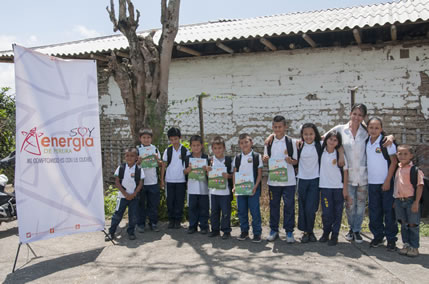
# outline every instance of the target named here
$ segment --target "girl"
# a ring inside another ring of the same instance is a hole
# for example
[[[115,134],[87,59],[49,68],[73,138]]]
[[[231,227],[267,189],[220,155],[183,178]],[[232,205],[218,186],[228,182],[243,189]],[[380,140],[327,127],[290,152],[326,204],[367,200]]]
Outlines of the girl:
[[[316,212],[318,208],[320,191],[319,193],[319,157],[321,153],[321,137],[316,126],[312,123],[305,123],[301,129],[301,138],[304,142],[298,152],[298,202],[299,206],[298,225],[299,230],[303,231],[303,235],[301,239],[301,243],[316,242],[317,240],[313,232],[315,217]]]
[[[377,247],[383,243],[384,236],[387,238],[387,250],[394,251],[396,247],[396,236],[398,232],[398,227],[395,218],[393,206],[394,201],[393,192],[393,178],[397,165],[396,148],[395,143],[387,147],[382,147],[384,135],[382,127],[382,122],[380,118],[374,117],[369,120],[367,125],[369,137],[366,141],[367,169],[368,169],[369,223],[370,230],[374,237],[370,244],[370,247]]]
[[[322,153],[320,159],[320,181],[319,185],[321,192],[322,221],[323,223],[323,234],[319,241],[320,242],[328,242],[328,245],[335,246],[338,242],[338,237],[341,224],[344,200],[350,201],[347,188],[348,178],[347,162],[346,160],[344,168],[338,166],[339,155],[338,150],[342,144],[341,134],[335,131],[330,131],[325,137],[322,147]],[[328,238],[331,233],[331,239]]]
[[[208,234],[209,205],[208,184],[206,175],[203,181],[200,181],[188,178],[187,186],[188,190],[189,220],[188,234],[192,234],[196,232],[199,224],[201,234]],[[203,148],[203,141],[200,135],[193,135],[190,139],[191,154],[186,157],[184,161],[185,165],[184,173],[187,177],[192,170],[192,163],[190,162],[190,158],[208,159],[208,156],[202,152]],[[205,166],[203,166],[204,173],[206,172],[207,160]]]

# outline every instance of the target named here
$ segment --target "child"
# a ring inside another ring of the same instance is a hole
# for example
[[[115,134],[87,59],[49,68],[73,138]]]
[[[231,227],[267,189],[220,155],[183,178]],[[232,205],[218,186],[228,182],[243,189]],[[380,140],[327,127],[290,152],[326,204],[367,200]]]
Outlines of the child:
[[[158,208],[160,200],[160,192],[158,182],[157,167],[143,167],[143,169],[145,176],[143,189],[140,194],[139,205],[137,217],[137,229],[140,233],[144,232],[146,217],[149,217],[149,225],[151,230],[158,232],[159,230],[157,226],[158,220]],[[157,161],[157,165],[161,163],[160,159],[160,155],[157,147],[151,144],[152,143],[153,131],[149,128],[144,128],[139,130],[139,133],[141,144],[138,148],[139,154],[138,164],[142,164],[142,154],[146,151],[151,154],[154,153]]]
[[[136,239],[134,232],[136,221],[136,211],[138,206],[136,197],[142,188],[143,184],[142,180],[145,176],[144,173],[136,163],[137,161],[137,148],[129,148],[125,150],[125,159],[126,163],[118,167],[115,172],[115,184],[119,191],[116,210],[112,218],[111,226],[109,229],[109,236],[106,236],[105,241],[109,241],[114,239],[115,234],[117,227],[119,224],[127,207],[128,209],[129,222],[127,230],[128,236],[131,241]]]
[[[207,180],[206,176],[204,181],[193,180],[188,178],[187,186],[188,186],[189,221],[188,234],[192,234],[196,232],[199,224],[201,234],[208,234],[209,205],[209,201]],[[208,160],[208,156],[203,153],[203,142],[202,137],[198,135],[193,135],[190,139],[191,154],[186,157],[184,162],[185,166],[184,173],[187,177],[192,170],[192,166],[190,162],[190,158],[199,158]],[[204,173],[206,173],[206,166],[203,165]]]
[[[322,153],[321,148],[321,137],[316,126],[312,123],[305,123],[301,129],[301,138],[303,141],[302,147],[298,150],[298,202],[299,206],[298,227],[304,233],[301,239],[301,243],[316,242],[317,240],[313,232],[315,219],[315,215],[318,209],[320,193],[319,188],[319,157]]]
[[[341,223],[344,204],[344,200],[350,202],[350,198],[348,195],[348,178],[347,161],[345,161],[345,168],[340,168],[338,164],[339,156],[338,148],[342,145],[341,133],[334,131],[328,133],[325,138],[322,147],[322,153],[319,160],[320,170],[320,175],[319,186],[321,193],[322,221],[323,223],[323,234],[319,241],[320,242],[328,242],[328,245],[333,246],[337,244]],[[328,238],[331,233],[331,239]]]
[[[220,230],[223,232],[222,239],[229,239],[231,236],[231,227],[230,223],[231,211],[231,187],[230,180],[232,184],[232,158],[228,156],[225,156],[225,143],[223,137],[217,136],[213,138],[211,145],[214,156],[210,162],[210,166],[206,168],[208,172],[212,171],[213,168],[226,167],[226,171],[222,175],[227,181],[224,189],[219,189],[209,188],[211,200],[211,213],[210,217],[212,230],[208,237],[220,236]]]
[[[240,225],[241,233],[237,240],[246,240],[249,236],[249,231],[248,210],[252,214],[253,242],[261,242],[262,227],[261,226],[261,217],[259,199],[261,192],[260,182],[261,182],[263,164],[262,163],[261,155],[252,151],[253,141],[249,134],[245,133],[239,135],[239,145],[242,152],[235,157],[233,164],[233,181],[234,185],[233,192],[235,192],[235,172],[243,173],[252,176],[254,181],[253,194],[248,196],[237,196],[238,213]]]
[[[173,127],[168,130],[167,135],[169,140],[172,145],[165,150],[163,154],[163,162],[161,172],[161,177],[160,186],[164,188],[164,177],[166,182],[167,208],[169,221],[168,228],[174,228],[178,229],[181,228],[181,222],[183,214],[186,186],[185,176],[183,172],[183,164],[182,160],[189,154],[188,150],[180,143],[181,133],[179,129]]]
[[[369,136],[366,142],[367,168],[368,170],[368,191],[369,201],[368,205],[369,213],[369,228],[374,237],[370,243],[370,247],[377,247],[381,245],[385,236],[387,239],[387,249],[393,252],[396,248],[396,244],[398,228],[395,218],[393,206],[394,201],[393,194],[393,177],[397,166],[396,149],[395,143],[387,147],[383,147],[383,138],[384,138],[381,118],[374,117],[368,120],[367,127]]]
[[[400,145],[397,149],[397,157],[399,161],[398,168],[395,176],[394,185],[395,211],[397,220],[401,225],[401,235],[403,244],[403,248],[399,250],[399,254],[414,257],[419,256],[419,234],[420,212],[420,202],[422,195],[424,183],[424,177],[423,172],[414,166],[412,162],[413,154],[413,149],[408,145]]]
[[[297,157],[296,140],[285,135],[287,127],[285,117],[279,115],[273,118],[272,127],[275,136],[268,138],[268,145],[265,145],[264,152],[264,162],[267,162],[271,157],[276,158],[285,159],[287,163],[287,182],[282,182],[272,181],[268,177],[268,183],[270,195],[270,233],[267,239],[269,241],[273,241],[278,238],[279,234],[280,208],[281,199],[283,198],[284,205],[283,210],[283,227],[286,232],[286,241],[289,243],[295,243],[293,232],[295,225],[295,201],[296,181],[294,168],[293,166],[297,164]]]

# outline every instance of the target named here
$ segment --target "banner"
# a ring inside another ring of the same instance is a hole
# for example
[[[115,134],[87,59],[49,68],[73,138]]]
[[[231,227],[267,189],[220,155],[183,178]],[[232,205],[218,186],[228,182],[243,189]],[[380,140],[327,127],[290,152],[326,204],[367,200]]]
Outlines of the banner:
[[[16,151],[15,188],[17,204],[19,235],[20,242],[24,243],[81,232],[102,231],[105,224],[102,173],[96,62],[92,60],[65,60],[49,56],[15,45],[14,52],[16,92]]]

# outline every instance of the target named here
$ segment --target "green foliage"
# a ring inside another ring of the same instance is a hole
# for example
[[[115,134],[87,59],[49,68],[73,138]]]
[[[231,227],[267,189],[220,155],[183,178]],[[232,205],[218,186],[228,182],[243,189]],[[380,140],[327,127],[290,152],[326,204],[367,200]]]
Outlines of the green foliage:
[[[239,226],[238,210],[237,207],[237,199],[235,196],[231,203],[231,226]]]
[[[16,109],[14,97],[8,95],[7,93],[10,88],[1,88],[0,91],[0,158],[4,158],[15,149],[15,113]],[[15,181],[14,180],[14,167],[10,167],[1,170],[1,174],[2,173],[6,174],[11,182]]]
[[[104,200],[104,204],[105,214],[106,218],[111,218],[113,215],[115,211],[117,200],[119,190],[111,185],[110,185],[108,189],[105,192]]]

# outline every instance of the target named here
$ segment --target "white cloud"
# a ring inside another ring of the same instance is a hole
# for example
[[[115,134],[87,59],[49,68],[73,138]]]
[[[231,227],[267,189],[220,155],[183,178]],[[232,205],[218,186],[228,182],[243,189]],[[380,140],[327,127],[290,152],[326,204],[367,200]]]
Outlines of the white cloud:
[[[7,93],[9,94],[13,94],[15,93],[15,89],[14,70],[14,65],[10,63],[0,63],[0,88],[3,87],[9,87],[12,89]]]
[[[17,40],[15,36],[5,35],[0,35],[0,51],[9,50],[13,49],[12,48],[12,44],[16,42],[16,40]]]
[[[96,37],[100,36],[100,32],[99,34],[96,30],[92,30],[82,25],[76,25],[73,29],[73,31],[77,33],[81,36],[87,38]]]

